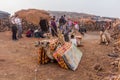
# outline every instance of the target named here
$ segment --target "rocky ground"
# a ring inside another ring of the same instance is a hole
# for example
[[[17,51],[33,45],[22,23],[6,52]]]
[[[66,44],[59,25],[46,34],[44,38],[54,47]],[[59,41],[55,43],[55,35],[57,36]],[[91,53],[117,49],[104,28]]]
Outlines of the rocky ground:
[[[83,37],[83,41],[82,42],[83,46],[78,48],[83,52],[83,56],[79,65],[78,69],[75,71],[67,70],[60,68],[58,64],[56,63],[51,63],[44,65],[38,65],[37,60],[37,55],[35,50],[34,43],[34,42],[39,39],[29,38],[23,37],[23,38],[17,41],[12,41],[11,38],[11,32],[1,32],[0,35],[0,80],[109,80],[111,79],[106,79],[110,76],[118,74],[118,70],[111,65],[111,62],[115,60],[115,58],[113,57],[109,57],[108,54],[111,53],[112,53],[112,47],[111,43],[109,46],[101,45],[99,45],[99,33],[97,32],[89,32]],[[35,70],[37,69],[36,76],[35,74]]]

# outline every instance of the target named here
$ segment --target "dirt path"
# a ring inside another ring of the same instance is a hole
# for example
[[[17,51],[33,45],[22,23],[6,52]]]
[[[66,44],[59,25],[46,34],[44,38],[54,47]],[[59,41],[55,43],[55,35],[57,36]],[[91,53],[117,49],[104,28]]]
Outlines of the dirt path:
[[[35,80],[35,71],[37,65],[38,69],[37,74],[37,78],[36,80],[103,80],[104,77],[112,73],[111,68],[110,62],[114,59],[112,59],[106,55],[109,53],[111,53],[111,47],[109,46],[98,45],[98,37],[99,37],[97,32],[90,32],[85,35],[82,43],[84,46],[80,48],[83,53],[83,56],[78,68],[75,72],[74,72],[70,70],[65,70],[59,67],[59,65],[55,63],[51,63],[44,65],[42,65],[38,66],[37,61],[37,54],[35,54],[35,49],[33,43],[37,39],[29,39],[24,37],[24,38],[18,41],[12,41],[10,35],[12,34],[9,32],[3,32],[5,33],[0,33],[0,80]],[[95,64],[99,64],[102,66],[103,70],[99,72],[98,73],[95,69],[94,71],[94,65],[97,65]]]

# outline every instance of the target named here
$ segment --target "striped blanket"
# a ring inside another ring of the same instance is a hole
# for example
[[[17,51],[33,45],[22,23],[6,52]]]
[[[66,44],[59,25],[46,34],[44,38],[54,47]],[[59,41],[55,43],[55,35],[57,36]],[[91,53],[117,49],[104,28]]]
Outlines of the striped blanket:
[[[58,62],[61,67],[66,69],[70,69],[74,71],[76,70],[78,66],[82,56],[82,53],[76,46],[69,43],[65,43],[62,47],[57,50],[53,55],[54,57]]]

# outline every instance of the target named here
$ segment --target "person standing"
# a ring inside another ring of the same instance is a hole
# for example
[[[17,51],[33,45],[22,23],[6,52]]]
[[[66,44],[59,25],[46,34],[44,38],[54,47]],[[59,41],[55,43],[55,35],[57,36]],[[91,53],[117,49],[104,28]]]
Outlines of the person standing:
[[[49,31],[48,21],[46,19],[40,18],[40,20],[39,24],[42,31],[46,33]]]
[[[57,27],[54,17],[51,22],[51,30],[53,38],[55,36],[57,36]]]
[[[12,40],[17,40],[16,33],[17,35],[17,26],[15,24],[15,17],[13,17],[11,18],[12,28]]]
[[[68,21],[68,25],[70,30],[73,24],[71,20],[69,18]]]
[[[63,16],[64,20],[64,24],[66,24],[67,20],[66,15]]]
[[[75,28],[78,32],[79,31],[79,27],[78,22],[75,22]]]
[[[22,38],[22,31],[23,33],[22,24],[22,20],[17,16],[19,15],[15,15],[15,23],[18,29],[18,38]]]
[[[62,15],[61,18],[59,20],[59,28],[62,32],[63,29],[63,26],[65,22],[64,17]]]
[[[67,42],[69,42],[69,34],[70,30],[69,30],[67,25],[65,26],[64,26],[63,30],[64,40]]]

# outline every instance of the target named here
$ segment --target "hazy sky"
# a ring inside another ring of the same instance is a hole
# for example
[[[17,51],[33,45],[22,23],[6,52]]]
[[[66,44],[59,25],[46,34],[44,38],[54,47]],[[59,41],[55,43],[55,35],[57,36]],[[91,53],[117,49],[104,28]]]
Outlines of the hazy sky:
[[[120,0],[1,0],[0,3],[0,10],[9,12],[10,13],[14,13],[16,11],[23,9],[33,8],[40,9],[49,10],[60,11],[64,11],[79,12],[86,13],[95,14],[101,16],[117,17],[120,17]]]

